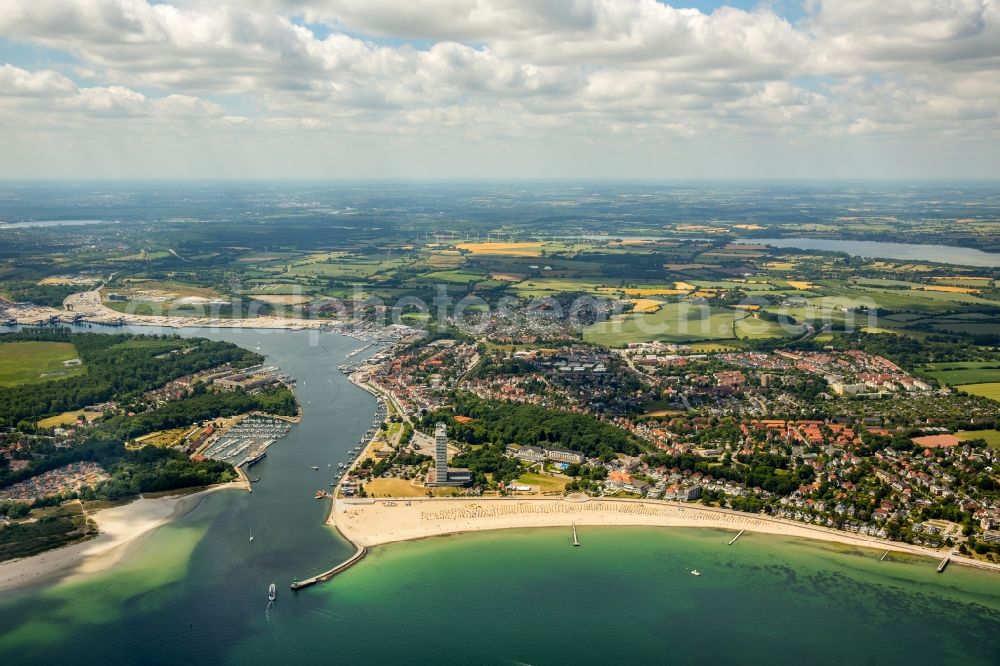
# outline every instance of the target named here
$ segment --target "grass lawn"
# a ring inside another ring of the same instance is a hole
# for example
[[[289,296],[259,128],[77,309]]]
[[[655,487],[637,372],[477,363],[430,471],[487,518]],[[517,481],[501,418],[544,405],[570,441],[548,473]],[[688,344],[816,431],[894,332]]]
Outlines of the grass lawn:
[[[974,395],[978,395],[1000,402],[1000,382],[994,382],[992,383],[981,383],[961,385],[956,387],[958,389]]]
[[[81,416],[89,422],[93,421],[100,417],[102,413],[80,410],[76,410],[43,419],[37,422],[37,427],[42,428],[50,428],[75,423]]]
[[[991,448],[1000,449],[1000,431],[993,429],[988,430],[972,431],[959,431],[954,434],[961,440],[984,439]]]
[[[14,386],[22,384],[45,382],[52,379],[62,379],[83,374],[87,371],[83,365],[64,367],[63,361],[78,358],[78,352],[72,343],[31,341],[0,343],[0,386]]]
[[[529,472],[521,475],[515,483],[537,487],[540,493],[556,492],[561,493],[565,489],[565,485],[570,481],[570,478],[560,475],[552,475]]]

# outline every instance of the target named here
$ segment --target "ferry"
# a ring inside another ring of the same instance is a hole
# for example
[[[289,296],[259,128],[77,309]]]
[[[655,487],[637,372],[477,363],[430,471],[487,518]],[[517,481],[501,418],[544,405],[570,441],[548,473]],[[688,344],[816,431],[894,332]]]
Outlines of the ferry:
[[[268,589],[268,597],[269,601],[273,602],[276,598],[277,594],[276,590],[276,586],[273,582]]]

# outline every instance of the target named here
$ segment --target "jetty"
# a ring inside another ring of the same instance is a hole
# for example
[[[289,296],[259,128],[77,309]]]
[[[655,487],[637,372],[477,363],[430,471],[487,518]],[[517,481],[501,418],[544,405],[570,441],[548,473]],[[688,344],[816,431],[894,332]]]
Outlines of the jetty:
[[[879,561],[884,561],[888,555],[890,551],[886,550],[884,553],[881,557]]]
[[[574,522],[572,525],[573,542],[573,546],[580,546],[580,541],[579,543],[576,527]]]
[[[950,562],[950,557],[945,557],[939,564],[937,568],[937,573],[942,573]]]
[[[367,548],[363,546],[359,545],[356,552],[349,558],[343,562],[328,570],[314,576],[301,580],[294,580],[290,586],[292,590],[298,590],[330,579],[340,573],[346,570],[364,558],[367,553]]]
[[[745,531],[745,529],[741,529],[737,535],[731,540],[728,543],[728,545],[732,545],[742,536]]]

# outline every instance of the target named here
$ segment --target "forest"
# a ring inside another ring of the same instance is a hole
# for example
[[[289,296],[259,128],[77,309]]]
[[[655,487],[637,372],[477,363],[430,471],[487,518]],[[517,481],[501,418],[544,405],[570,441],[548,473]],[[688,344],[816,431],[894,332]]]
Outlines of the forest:
[[[466,393],[456,393],[450,410],[433,412],[424,417],[422,424],[428,428],[440,419],[448,419],[450,438],[469,444],[491,443],[552,446],[580,452],[589,457],[613,458],[617,452],[637,456],[644,448],[641,442],[626,432],[589,415],[572,413],[530,405],[482,400]],[[460,422],[455,420],[454,416],[470,417],[472,421]]]

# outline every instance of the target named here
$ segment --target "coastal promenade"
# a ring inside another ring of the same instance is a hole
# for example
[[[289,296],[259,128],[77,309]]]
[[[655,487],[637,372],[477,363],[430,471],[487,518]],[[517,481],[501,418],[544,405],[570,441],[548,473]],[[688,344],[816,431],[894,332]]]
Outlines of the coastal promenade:
[[[1000,566],[934,549],[869,537],[823,527],[807,525],[761,515],[738,512],[718,508],[658,501],[571,496],[566,498],[360,498],[338,499],[333,502],[328,524],[334,525],[343,536],[357,546],[370,547],[395,542],[465,532],[532,527],[612,526],[700,527],[762,533],[818,540],[925,557],[934,560],[933,566],[944,556],[950,557],[951,563],[1000,572]]]

